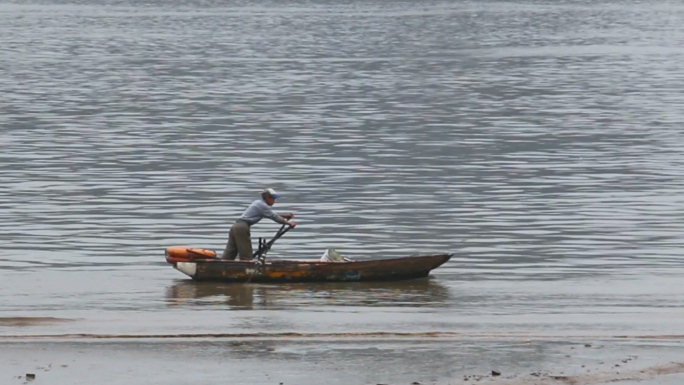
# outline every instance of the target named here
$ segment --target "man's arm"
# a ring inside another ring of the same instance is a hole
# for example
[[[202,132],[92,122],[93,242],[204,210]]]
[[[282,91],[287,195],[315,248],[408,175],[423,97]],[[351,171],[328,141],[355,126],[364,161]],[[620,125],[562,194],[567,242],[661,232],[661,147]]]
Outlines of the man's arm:
[[[296,222],[287,220],[291,219],[295,215],[290,213],[286,214],[280,215],[273,211],[268,205],[264,205],[262,209],[263,211],[263,216],[281,224],[286,224],[292,227],[296,227]]]
[[[289,213],[285,214],[281,214],[280,216],[283,218],[287,219],[287,220],[286,224],[291,227],[293,228],[298,224],[294,221],[292,221],[292,219],[294,216],[294,214],[292,213]]]

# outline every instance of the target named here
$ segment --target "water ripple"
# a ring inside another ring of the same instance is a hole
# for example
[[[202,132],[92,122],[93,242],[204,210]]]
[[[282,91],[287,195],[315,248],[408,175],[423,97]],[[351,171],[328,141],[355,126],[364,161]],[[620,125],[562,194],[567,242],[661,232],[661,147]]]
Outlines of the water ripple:
[[[684,7],[674,1],[655,4],[608,2],[604,4],[458,3],[432,1],[419,6],[407,2],[277,3],[262,6],[210,1],[97,2],[84,0],[2,3],[0,86],[3,98],[0,120],[0,238],[3,242],[2,271],[23,273],[45,269],[85,271],[163,266],[162,249],[177,244],[222,249],[231,224],[263,186],[273,186],[284,194],[276,209],[295,212],[301,225],[277,243],[272,257],[317,257],[329,246],[358,259],[435,252],[458,253],[444,269],[500,278],[615,275],[682,267],[682,132]],[[278,228],[265,222],[254,229],[255,236],[269,236]]]

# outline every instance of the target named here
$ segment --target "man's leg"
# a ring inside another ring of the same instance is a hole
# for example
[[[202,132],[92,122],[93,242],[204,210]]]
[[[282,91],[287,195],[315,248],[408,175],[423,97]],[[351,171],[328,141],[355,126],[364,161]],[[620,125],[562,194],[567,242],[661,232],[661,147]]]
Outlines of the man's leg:
[[[231,228],[229,232],[229,238],[225,249],[222,255],[221,259],[235,260],[238,254],[238,249],[236,243],[234,231],[235,227],[235,223]]]
[[[234,237],[237,248],[238,255],[240,260],[251,260],[253,251],[252,248],[250,227],[245,223],[238,222],[234,226]]]

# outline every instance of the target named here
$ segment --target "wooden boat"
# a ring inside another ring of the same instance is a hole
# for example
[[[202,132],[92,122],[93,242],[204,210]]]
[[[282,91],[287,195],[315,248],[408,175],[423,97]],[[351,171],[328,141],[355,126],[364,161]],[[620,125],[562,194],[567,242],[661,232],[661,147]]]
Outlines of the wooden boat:
[[[428,276],[430,271],[445,263],[451,258],[451,254],[442,254],[419,256],[413,256],[391,259],[381,259],[360,261],[328,262],[316,260],[291,260],[269,259],[261,267],[257,261],[236,261],[197,257],[187,261],[174,260],[173,249],[171,255],[167,254],[167,260],[179,271],[198,281],[250,282],[333,282],[356,281],[389,281],[419,278]],[[194,251],[186,252],[191,255]]]
[[[198,281],[249,282],[337,282],[360,281],[394,281],[427,277],[431,271],[449,260],[453,254],[440,254],[404,257],[400,258],[353,261],[348,259],[338,261],[265,259],[265,255],[270,249],[274,242],[290,229],[284,225],[268,243],[260,239],[259,246],[252,259],[247,261],[218,259],[215,250],[181,247],[168,247],[165,252],[166,261],[179,271]]]

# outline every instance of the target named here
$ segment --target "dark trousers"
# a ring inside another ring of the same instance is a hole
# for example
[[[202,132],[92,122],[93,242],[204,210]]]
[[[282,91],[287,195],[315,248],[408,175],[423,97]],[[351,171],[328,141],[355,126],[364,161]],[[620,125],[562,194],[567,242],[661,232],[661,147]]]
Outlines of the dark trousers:
[[[235,260],[238,255],[240,260],[248,260],[252,259],[253,250],[252,250],[250,226],[246,223],[238,220],[231,228],[229,232],[229,238],[225,249],[222,256],[222,259]]]

